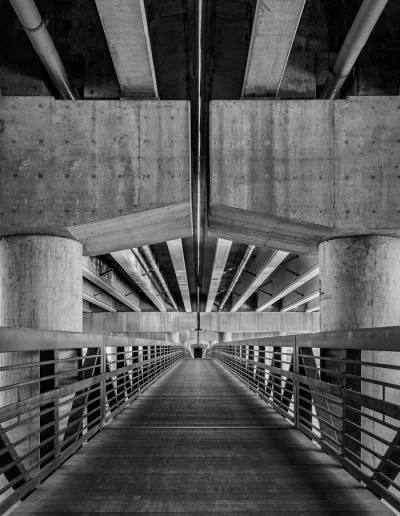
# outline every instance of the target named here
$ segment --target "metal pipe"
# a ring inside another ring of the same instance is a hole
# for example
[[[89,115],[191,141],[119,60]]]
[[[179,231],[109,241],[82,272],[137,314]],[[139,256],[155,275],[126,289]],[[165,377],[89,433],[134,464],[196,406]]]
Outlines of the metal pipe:
[[[174,299],[158,266],[156,262],[153,254],[149,246],[142,246],[141,248],[150,264],[151,267],[158,279],[163,289],[170,301],[172,306],[173,306],[174,310],[179,311],[178,307]]]
[[[34,0],[9,0],[16,13],[20,21],[34,48],[50,76],[61,98],[68,100],[78,100],[79,96],[74,89],[71,84],[64,66],[58,53],[51,37],[47,30],[46,21],[42,19]]]
[[[237,282],[238,281],[240,276],[248,261],[255,248],[255,246],[253,245],[249,245],[241,262],[229,287],[218,309],[219,313],[223,308],[225,304]]]
[[[321,92],[318,98],[325,99],[334,99],[338,94],[342,86],[352,69],[361,51],[365,45],[372,31],[388,1],[389,0],[364,0],[349,31],[333,66]]]

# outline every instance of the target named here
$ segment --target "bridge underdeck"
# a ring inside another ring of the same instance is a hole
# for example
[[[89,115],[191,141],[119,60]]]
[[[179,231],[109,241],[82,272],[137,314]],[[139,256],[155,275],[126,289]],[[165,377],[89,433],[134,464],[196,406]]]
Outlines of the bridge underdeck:
[[[381,502],[365,489],[328,455],[318,450],[307,437],[290,426],[285,420],[215,362],[208,360],[185,360],[170,371],[50,477],[16,509],[13,515],[66,514],[166,514],[171,513],[194,514],[258,514],[262,515],[357,514],[369,515],[392,514]]]

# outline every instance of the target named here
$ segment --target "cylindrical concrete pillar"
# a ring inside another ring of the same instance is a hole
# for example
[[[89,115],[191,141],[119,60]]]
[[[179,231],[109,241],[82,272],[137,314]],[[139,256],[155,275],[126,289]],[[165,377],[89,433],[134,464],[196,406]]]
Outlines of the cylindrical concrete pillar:
[[[35,235],[5,237],[0,239],[0,325],[17,328],[22,327],[46,330],[82,331],[82,244],[72,240],[53,236]],[[3,373],[0,385],[9,385],[13,383],[51,375],[58,372],[69,372],[63,378],[66,383],[76,376],[78,358],[75,351],[63,351],[57,352],[59,359],[72,359],[55,367],[51,365],[44,366],[34,365],[41,360],[51,360],[53,356],[52,352],[28,352],[0,354],[0,364],[6,366],[31,363],[32,367]],[[9,403],[37,395],[50,387],[35,383],[22,387],[1,393],[0,401]],[[42,416],[38,416],[28,424],[19,426],[7,435],[12,442],[38,429]],[[39,444],[39,432],[16,448],[17,453],[24,454]],[[25,468],[37,461],[39,457],[36,452],[24,461]],[[47,420],[40,423],[46,424],[54,417],[62,416],[60,412],[52,415],[47,413]],[[59,429],[65,428],[67,417],[60,424]],[[68,405],[64,405],[63,413],[69,410]],[[48,447],[41,455],[49,452]]]
[[[357,236],[337,239],[325,242],[320,247],[320,305],[321,331],[344,330],[400,325],[400,239],[389,236]],[[383,387],[368,381],[356,381],[359,375],[365,379],[397,383],[397,371],[365,366],[359,366],[355,363],[342,367],[328,358],[360,360],[373,363],[396,363],[398,359],[397,354],[383,351],[342,351],[331,349],[320,353],[328,360],[324,365],[327,369],[338,369],[342,372],[352,373],[353,377],[347,379],[346,386],[378,399],[383,399]],[[344,419],[352,421],[356,424],[347,426],[346,433],[353,436],[345,445],[373,467],[377,467],[379,459],[355,443],[360,440],[367,447],[381,454],[385,452],[385,447],[376,439],[357,430],[357,424],[363,429],[390,441],[391,433],[367,417],[359,418],[351,409],[348,414],[344,415]],[[372,413],[370,415],[380,418],[380,414]]]
[[[23,327],[39,329],[73,331],[82,331],[82,245],[78,242],[69,239],[52,236],[32,235],[7,237],[0,239],[0,325],[12,327]]]
[[[395,325],[400,324],[400,239],[389,236],[357,236],[331,240],[320,244],[320,305],[321,331],[342,330]]]

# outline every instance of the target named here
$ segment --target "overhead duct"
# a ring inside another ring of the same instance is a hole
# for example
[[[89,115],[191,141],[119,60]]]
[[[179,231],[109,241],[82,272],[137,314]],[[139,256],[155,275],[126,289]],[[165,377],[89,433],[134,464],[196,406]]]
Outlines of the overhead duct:
[[[321,93],[318,98],[325,99],[334,99],[337,95],[351,71],[360,53],[364,47],[383,10],[386,5],[388,0],[364,0],[348,33],[343,44]]]
[[[64,66],[47,29],[46,22],[41,16],[35,3],[34,0],[9,0],[16,13],[20,21],[34,48],[46,69],[54,84],[61,98],[67,100],[78,100],[79,96],[75,91],[71,84]]]

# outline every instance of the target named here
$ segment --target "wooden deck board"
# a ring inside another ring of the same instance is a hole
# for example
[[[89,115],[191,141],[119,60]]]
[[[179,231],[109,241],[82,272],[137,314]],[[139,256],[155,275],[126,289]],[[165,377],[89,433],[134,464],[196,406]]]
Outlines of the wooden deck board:
[[[392,514],[381,502],[355,480],[333,459],[316,448],[309,439],[295,429],[254,394],[210,360],[185,360],[155,384],[49,478],[15,510],[14,515],[73,514],[82,516],[100,514],[190,514],[297,515],[336,514],[381,515]]]

